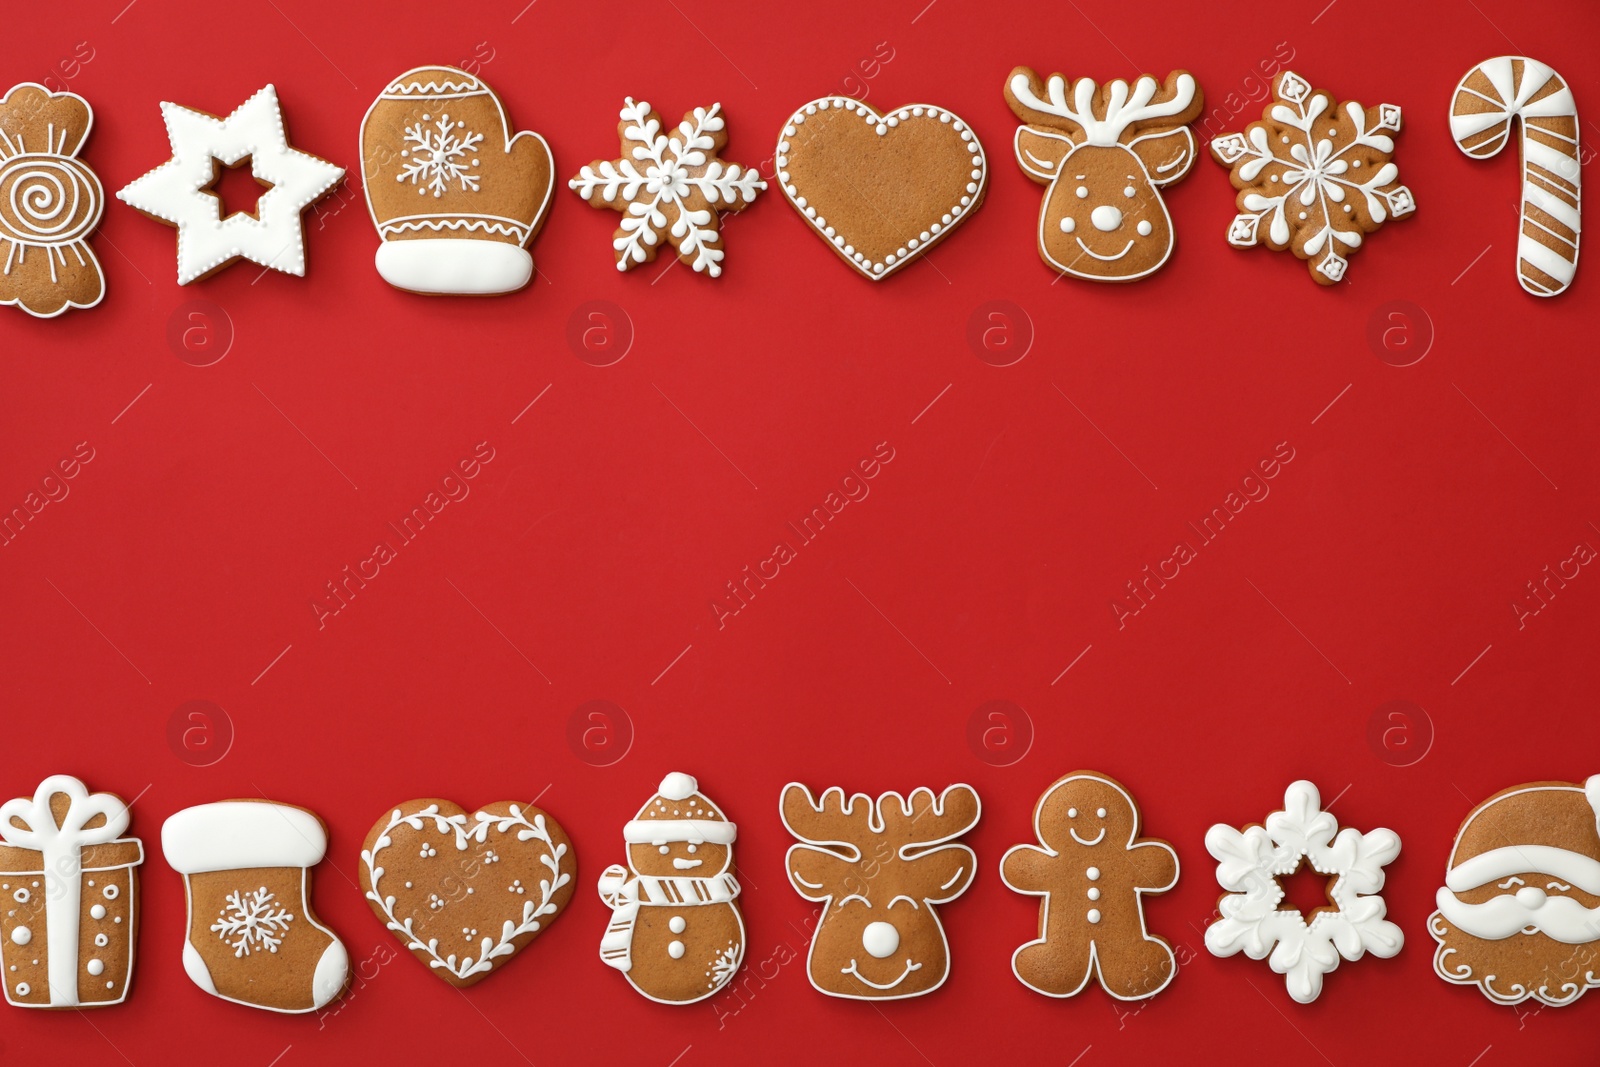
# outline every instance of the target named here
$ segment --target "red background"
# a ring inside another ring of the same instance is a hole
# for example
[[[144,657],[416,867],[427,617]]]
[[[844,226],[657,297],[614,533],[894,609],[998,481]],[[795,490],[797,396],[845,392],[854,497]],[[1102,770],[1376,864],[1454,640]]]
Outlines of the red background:
[[[50,79],[89,98],[98,119],[85,153],[110,192],[167,158],[158,100],[225,113],[269,80],[279,87],[292,143],[355,170],[359,119],[389,77],[422,62],[475,64],[522,127],[545,134],[563,177],[616,150],[616,107],[635,93],[669,117],[720,99],[730,117],[728,159],[765,161],[791,109],[827,92],[949,106],[980,132],[992,166],[987,204],[927,260],[876,286],[841,265],[772,188],[728,228],[726,274],[716,282],[663,262],[619,276],[608,245],[615,218],[557,189],[527,291],[490,301],[424,299],[387,287],[371,266],[377,239],[355,186],[308,218],[306,279],[239,266],[187,289],[175,285],[173,232],[112,201],[96,244],[110,283],[103,306],[48,322],[1,314],[0,503],[9,511],[84,440],[95,457],[0,555],[8,797],[61,770],[129,798],[146,848],[142,955],[129,1004],[86,1014],[0,1010],[0,1055],[132,1062],[331,1063],[349,1060],[697,1063],[835,1059],[947,1064],[1001,1052],[1080,1064],[1278,1055],[1303,1062],[1496,1064],[1593,1057],[1600,995],[1563,1010],[1509,1010],[1434,977],[1425,923],[1459,819],[1504,785],[1600,772],[1593,667],[1600,581],[1586,569],[1518,628],[1525,583],[1599,538],[1594,264],[1561,299],[1534,301],[1515,286],[1516,160],[1470,161],[1452,146],[1445,117],[1453,85],[1476,61],[1512,51],[1560,69],[1588,114],[1600,107],[1594,6],[1533,1],[1142,4],[810,3],[797,15],[688,0],[634,7],[519,0],[473,5],[216,4],[91,0],[41,6],[0,40],[0,82]],[[1224,244],[1234,197],[1224,170],[1206,158],[1167,196],[1179,247],[1163,272],[1131,287],[1053,280],[1032,247],[1041,190],[1015,168],[1001,80],[1015,63],[1106,78],[1187,67],[1235,130],[1260,114],[1258,74],[1282,49],[1318,88],[1406,111],[1397,160],[1420,210],[1369,240],[1339,287],[1319,288],[1294,258]],[[820,996],[786,955],[811,908],[785,884],[777,794],[789,779],[874,792],[970,781],[984,798],[976,885],[944,911],[955,967],[936,995],[881,1007]],[[159,857],[160,822],[180,806],[241,795],[311,806],[332,829],[315,903],[369,977],[328,1017],[281,1018],[205,997],[181,972],[183,885]],[[354,886],[361,838],[388,804],[423,794],[474,804],[536,795],[576,839],[580,886],[570,910],[504,974],[459,995],[399,953]],[[1029,835],[1033,801],[1060,774],[1087,766],[1122,778],[1184,864],[1178,888],[1146,909],[1186,962],[1171,988],[1133,1012],[1094,989],[1063,1003],[1029,993],[1009,975],[1012,948],[1035,935],[1036,904],[1000,884],[999,855]],[[1348,825],[1393,827],[1405,842],[1384,894],[1408,941],[1399,958],[1342,964],[1314,1005],[1296,1006],[1264,962],[1209,957],[1201,941],[1218,893],[1203,831],[1262,819],[1295,777],[1311,777]],[[673,1009],[645,1001],[596,958],[606,917],[593,878],[622,855],[621,827],[670,769],[689,770],[739,824],[751,994]],[[1110,603],[1283,441],[1296,457],[1197,560],[1121,629]],[[711,603],[883,441],[896,457],[819,538],[720,630]],[[321,629],[310,604],[484,440],[496,457],[427,530]],[[609,300],[613,338],[633,332],[625,358],[605,368],[568,333],[576,308]],[[968,344],[974,313],[988,301],[1011,301],[1009,357]],[[167,339],[193,320],[233,343],[212,366]],[[974,711],[993,699],[1016,703],[985,746],[968,742]],[[197,699],[217,705],[185,748],[179,707]],[[592,699],[619,705],[609,720],[570,721]],[[198,297],[222,309],[190,321]]]

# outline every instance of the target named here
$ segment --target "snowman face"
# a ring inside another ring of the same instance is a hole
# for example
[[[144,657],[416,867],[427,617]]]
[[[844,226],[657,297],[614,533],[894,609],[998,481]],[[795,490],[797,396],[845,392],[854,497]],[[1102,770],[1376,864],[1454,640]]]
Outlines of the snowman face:
[[[1041,839],[1048,847],[1058,852],[1087,848],[1108,848],[1122,851],[1134,838],[1137,827],[1137,818],[1130,801],[1122,791],[1106,780],[1088,775],[1071,777],[1058,785],[1041,805],[1038,822]]]
[[[686,840],[637,843],[628,845],[629,864],[637,874],[653,877],[713,877],[727,870],[731,857],[731,846],[692,840]]]

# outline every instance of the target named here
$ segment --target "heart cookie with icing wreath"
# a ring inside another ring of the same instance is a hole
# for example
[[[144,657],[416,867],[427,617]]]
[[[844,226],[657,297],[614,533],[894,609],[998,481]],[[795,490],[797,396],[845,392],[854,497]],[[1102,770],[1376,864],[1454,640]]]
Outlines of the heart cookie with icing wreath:
[[[982,204],[987,182],[987,163],[982,145],[968,124],[944,108],[922,104],[906,105],[882,114],[858,100],[828,96],[807,103],[788,117],[778,143],[775,162],[785,195],[810,226],[856,271],[874,281],[888,277],[941,241]]]

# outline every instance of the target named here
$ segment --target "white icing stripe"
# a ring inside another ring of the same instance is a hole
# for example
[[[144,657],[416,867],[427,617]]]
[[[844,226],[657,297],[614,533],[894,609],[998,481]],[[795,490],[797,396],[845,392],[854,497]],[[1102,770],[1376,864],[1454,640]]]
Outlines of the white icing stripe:
[[[1525,134],[1523,142],[1524,159],[1529,163],[1538,165],[1551,173],[1571,182],[1578,172],[1577,160],[1564,151]]]
[[[1576,235],[1579,231],[1580,217],[1577,209],[1559,197],[1540,190],[1529,189],[1527,200],[1528,205],[1532,206],[1556,219]],[[1524,214],[1527,221],[1533,221]]]
[[[1562,284],[1563,288],[1570,283],[1575,274],[1575,263],[1532,237],[1524,233],[1519,240],[1519,255],[1523,261],[1532,265]]]
[[[630,844],[656,844],[685,841],[730,844],[736,840],[736,825],[731,822],[721,822],[706,820],[632,820],[624,825],[624,840]]]
[[[1591,894],[1600,895],[1600,862],[1590,857],[1564,849],[1546,845],[1514,845],[1496,848],[1473,857],[1455,866],[1447,873],[1446,886],[1450,891],[1458,893],[1485,885],[1511,875],[1532,872],[1552,875]]]

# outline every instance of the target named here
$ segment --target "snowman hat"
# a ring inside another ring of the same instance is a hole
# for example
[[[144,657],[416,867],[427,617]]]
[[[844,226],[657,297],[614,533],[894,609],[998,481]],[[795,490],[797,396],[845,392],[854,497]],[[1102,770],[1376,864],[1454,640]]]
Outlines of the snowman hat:
[[[700,793],[695,777],[681,772],[671,772],[663,779],[656,795],[646,802],[635,818],[624,825],[624,839],[629,844],[665,844],[669,842],[732,844],[736,838],[736,826],[711,802]]]
[[[168,864],[181,874],[190,875],[208,872],[263,867],[309,868],[320,862],[326,853],[327,833],[317,817],[302,808],[264,801],[232,800],[189,807],[171,816],[162,826],[162,848]]]

